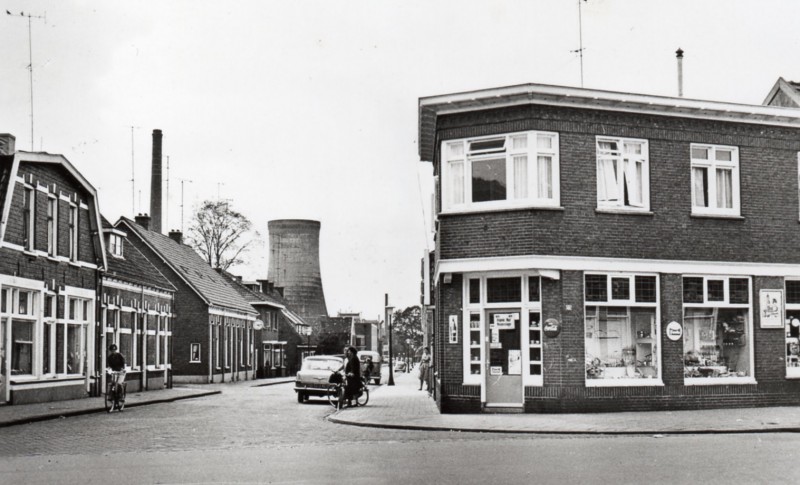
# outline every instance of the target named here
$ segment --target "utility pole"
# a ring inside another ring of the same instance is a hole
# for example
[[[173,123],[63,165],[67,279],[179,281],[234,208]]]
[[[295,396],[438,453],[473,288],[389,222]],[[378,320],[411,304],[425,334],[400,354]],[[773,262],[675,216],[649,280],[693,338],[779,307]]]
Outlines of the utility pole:
[[[183,234],[184,230],[184,183],[187,182],[192,183],[192,180],[186,179],[180,179],[181,183],[181,206],[180,204],[181,210],[181,231]]]
[[[389,355],[389,379],[387,385],[390,386],[394,386],[393,358],[392,341],[392,323],[393,307],[389,306],[388,292],[385,296],[385,303],[386,323],[388,335]]]
[[[30,107],[31,129],[31,151],[34,151],[34,109],[33,86],[33,73],[32,50],[32,19],[43,19],[46,25],[46,12],[44,16],[38,16],[21,12],[18,14],[13,14],[8,10],[6,10],[7,15],[19,17],[28,17],[29,45],[29,63],[27,67],[29,71],[30,97]]]

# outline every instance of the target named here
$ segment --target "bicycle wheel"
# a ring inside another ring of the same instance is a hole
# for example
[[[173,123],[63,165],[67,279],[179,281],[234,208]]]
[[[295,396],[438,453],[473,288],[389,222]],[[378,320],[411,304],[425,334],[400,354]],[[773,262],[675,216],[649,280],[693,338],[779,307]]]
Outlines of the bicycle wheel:
[[[107,386],[106,392],[104,396],[104,400],[105,410],[108,412],[110,412],[112,408],[113,402],[113,388],[110,384],[109,386]]]
[[[369,391],[366,385],[361,390],[360,394],[356,399],[356,405],[359,406],[364,406],[368,403],[369,399]]]
[[[338,408],[340,400],[339,390],[341,389],[341,386],[333,385],[328,388],[328,401],[334,408]]]
[[[119,390],[117,398],[117,408],[120,412],[124,410],[125,405],[126,391],[126,386],[124,383],[120,386],[118,386]]]

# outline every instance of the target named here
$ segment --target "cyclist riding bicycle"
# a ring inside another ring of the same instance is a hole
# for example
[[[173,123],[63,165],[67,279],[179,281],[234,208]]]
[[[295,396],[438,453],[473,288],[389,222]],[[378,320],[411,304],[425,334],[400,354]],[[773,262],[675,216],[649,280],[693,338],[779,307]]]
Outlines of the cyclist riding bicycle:
[[[349,346],[344,348],[345,358],[341,369],[344,373],[345,377],[345,398],[348,402],[348,406],[352,406],[352,400],[357,397],[362,385],[360,371],[360,363],[357,354],[357,350],[354,346]]]
[[[112,344],[109,348],[109,354],[107,360],[107,365],[110,370],[109,372],[114,386],[122,385],[125,380],[126,369],[125,371],[126,364],[124,356],[118,352],[116,345]]]

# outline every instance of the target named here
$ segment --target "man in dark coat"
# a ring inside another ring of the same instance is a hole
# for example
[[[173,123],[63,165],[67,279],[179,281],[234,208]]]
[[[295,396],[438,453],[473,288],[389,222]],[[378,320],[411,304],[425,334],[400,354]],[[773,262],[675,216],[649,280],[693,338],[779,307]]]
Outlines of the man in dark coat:
[[[348,401],[348,405],[352,405],[352,400],[357,397],[361,387],[360,363],[357,354],[357,350],[354,346],[349,346],[344,348],[345,354],[345,360],[343,366],[346,380],[345,393],[345,397]]]

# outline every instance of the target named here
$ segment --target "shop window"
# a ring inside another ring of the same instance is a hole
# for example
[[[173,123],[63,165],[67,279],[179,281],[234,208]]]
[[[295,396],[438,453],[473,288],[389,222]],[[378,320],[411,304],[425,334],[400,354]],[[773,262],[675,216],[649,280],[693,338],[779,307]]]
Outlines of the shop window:
[[[686,297],[687,279],[689,285],[695,285],[698,279],[708,291],[701,301],[696,301],[695,294],[690,301],[684,300],[683,344],[684,348],[684,375],[686,384],[743,383],[752,383],[753,379],[751,310],[749,306],[749,278],[684,277],[684,297]],[[727,294],[723,291],[726,286],[729,290]],[[746,283],[746,288],[741,287]]]
[[[470,374],[475,375],[480,375],[482,367],[481,354],[481,315],[477,312],[471,312],[469,315],[469,369]]]
[[[661,371],[659,357],[660,348],[657,293],[657,277],[653,275],[603,274],[585,274],[585,284],[587,288],[585,302],[585,374],[587,386],[647,385],[660,383]]]
[[[619,138],[597,137],[597,192],[598,208],[606,208],[633,211],[649,211],[649,183],[648,144],[646,140],[638,140]]]
[[[691,182],[692,214],[739,216],[739,170],[738,147],[691,144]]]
[[[554,133],[538,132],[523,132],[505,135],[447,141],[442,144],[443,200],[445,211],[472,210],[486,208],[523,206],[559,206],[558,134]]]
[[[703,284],[703,278],[689,277],[685,277],[683,280],[683,303],[701,303],[704,301]]]
[[[538,302],[541,300],[540,291],[540,277],[528,277],[528,302]]]
[[[521,279],[518,277],[511,277],[509,278],[487,278],[487,303],[521,302]]]
[[[800,280],[788,280],[785,282],[786,292],[785,341],[786,377],[791,378],[800,378]]]

